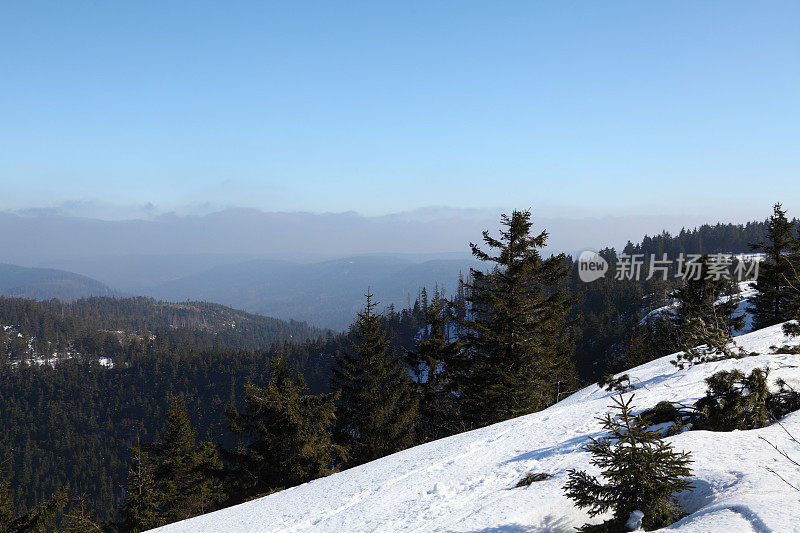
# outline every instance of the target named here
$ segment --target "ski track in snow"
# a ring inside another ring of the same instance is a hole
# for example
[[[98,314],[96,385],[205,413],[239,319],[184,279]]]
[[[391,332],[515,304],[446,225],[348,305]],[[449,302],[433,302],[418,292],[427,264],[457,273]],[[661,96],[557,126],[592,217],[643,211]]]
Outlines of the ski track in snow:
[[[318,532],[370,531],[515,533],[533,531],[567,532],[584,523],[601,521],[603,516],[592,520],[562,493],[568,469],[583,469],[596,476],[598,470],[589,464],[590,455],[580,449],[592,437],[604,434],[596,417],[608,413],[611,394],[593,384],[543,411],[418,446],[349,470],[240,505],[160,528],[164,532],[263,532],[267,531]],[[800,494],[764,468],[770,466],[792,484],[800,487],[800,471],[757,436],[761,435],[800,461],[800,445],[792,442],[779,424],[762,429],[727,433],[692,431],[668,438],[677,449],[692,452],[694,491],[679,495],[689,515],[664,531],[701,532],[800,532]],[[737,368],[746,373],[757,367],[770,366],[770,383],[780,376],[796,389],[800,387],[800,355],[771,355],[770,346],[791,344],[778,325],[738,337],[736,341],[748,351],[759,352],[759,356],[708,363],[680,371],[670,364],[671,355],[627,371],[637,388],[634,403],[638,412],[664,400],[692,403],[705,394],[704,378],[717,371]],[[513,488],[522,476],[529,471],[549,473],[555,476],[523,488]],[[784,427],[800,440],[800,411],[783,418]]]

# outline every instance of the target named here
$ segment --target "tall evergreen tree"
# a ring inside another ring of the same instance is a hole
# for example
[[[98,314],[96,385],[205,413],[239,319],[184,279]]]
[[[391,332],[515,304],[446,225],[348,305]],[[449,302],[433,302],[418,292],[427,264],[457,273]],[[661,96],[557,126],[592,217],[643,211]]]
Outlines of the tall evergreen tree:
[[[753,328],[758,329],[784,322],[792,318],[790,304],[793,292],[790,283],[792,272],[791,258],[790,254],[798,245],[793,222],[789,221],[781,204],[777,203],[774,207],[773,215],[767,220],[767,240],[757,243],[751,243],[752,250],[766,254],[759,266],[759,274],[756,284],[758,293],[753,297],[751,311],[753,318]]]
[[[344,449],[332,442],[332,430],[335,419],[335,394],[309,395],[302,375],[295,376],[289,364],[282,356],[278,346],[277,353],[270,362],[270,377],[267,386],[263,388],[248,384],[246,388],[245,411],[240,413],[234,409],[228,413],[231,430],[245,441],[231,456],[238,498],[249,498],[275,490],[293,486],[330,474],[344,458]]]
[[[458,343],[450,338],[448,308],[448,302],[436,289],[432,300],[427,302],[427,293],[424,293],[423,304],[424,319],[423,330],[412,350],[406,350],[406,358],[415,375],[415,390],[419,403],[417,430],[417,442],[425,442],[448,436],[464,429],[460,426],[456,398],[448,372],[448,367],[456,359],[458,352]]]
[[[472,426],[486,425],[544,408],[558,400],[560,393],[568,390],[575,379],[571,357],[574,345],[572,323],[567,319],[574,302],[561,285],[568,275],[564,254],[543,259],[540,252],[547,242],[547,231],[532,235],[531,212],[515,210],[511,216],[503,215],[500,240],[491,237],[488,231],[483,231],[483,242],[496,253],[492,256],[471,242],[472,254],[480,260],[494,265],[490,272],[472,269],[471,282],[466,284],[467,317],[462,321],[461,342],[464,348],[452,368],[466,422]]]
[[[129,469],[124,498],[120,511],[121,520],[118,526],[123,532],[136,533],[150,529],[163,523],[159,513],[158,504],[160,497],[157,490],[153,464],[147,453],[143,450],[138,437],[136,446],[131,446],[131,463]]]
[[[223,498],[220,478],[221,464],[218,458],[215,446],[210,442],[197,443],[194,432],[183,404],[178,398],[172,397],[166,419],[163,438],[160,443],[149,447],[156,466],[154,472],[160,495],[159,507],[162,517],[169,523],[207,512]]]
[[[417,404],[413,397],[407,364],[390,346],[390,340],[381,325],[381,316],[375,312],[376,303],[372,299],[372,293],[366,293],[366,306],[359,314],[351,329],[350,349],[337,354],[330,385],[339,395],[337,417],[337,433],[339,441],[346,447],[350,466],[364,463],[403,449],[413,444]]]

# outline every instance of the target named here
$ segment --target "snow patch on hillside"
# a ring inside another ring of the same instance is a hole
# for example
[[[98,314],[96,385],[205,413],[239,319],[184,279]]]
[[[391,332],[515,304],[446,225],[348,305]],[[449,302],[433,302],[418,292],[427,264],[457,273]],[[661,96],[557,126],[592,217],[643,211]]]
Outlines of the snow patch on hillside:
[[[349,531],[570,532],[591,519],[562,493],[568,469],[583,469],[594,475],[599,472],[589,464],[591,456],[580,448],[603,431],[595,417],[608,413],[611,394],[593,384],[543,411],[406,450],[358,467],[234,507],[163,527],[163,532]],[[667,438],[678,449],[692,453],[694,490],[679,495],[689,515],[666,530],[686,532],[796,532],[800,523],[800,494],[765,468],[769,467],[781,473],[788,483],[800,487],[800,471],[758,437],[762,436],[796,458],[800,455],[800,448],[777,423],[764,429],[726,433],[691,431]],[[640,411],[664,400],[691,404],[706,393],[704,379],[716,371],[738,369],[746,373],[755,368],[769,366],[771,383],[780,376],[796,389],[800,387],[800,355],[775,355],[770,347],[791,344],[778,325],[738,337],[736,341],[748,351],[763,354],[738,360],[717,361],[679,370],[669,363],[670,355],[626,372],[637,387],[635,405]],[[521,489],[514,486],[527,472],[543,472],[555,476]],[[800,439],[800,411],[783,418],[782,425]]]
[[[738,282],[739,293],[733,297],[740,298],[734,315],[744,315],[744,324],[742,329],[733,331],[733,335],[741,335],[745,333],[749,333],[753,329],[752,322],[753,317],[749,310],[752,305],[751,300],[758,292],[754,281]],[[677,299],[673,299],[669,304],[655,309],[646,314],[642,321],[643,323],[647,318],[661,315],[669,316],[675,313],[678,304]],[[716,301],[719,303],[723,303],[729,300],[732,296],[725,296]]]

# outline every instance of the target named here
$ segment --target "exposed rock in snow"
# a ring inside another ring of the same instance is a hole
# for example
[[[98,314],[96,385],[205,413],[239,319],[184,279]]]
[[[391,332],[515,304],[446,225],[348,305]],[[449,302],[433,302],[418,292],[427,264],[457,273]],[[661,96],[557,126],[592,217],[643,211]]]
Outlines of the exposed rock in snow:
[[[604,434],[596,417],[608,413],[611,393],[592,385],[543,411],[419,446],[313,482],[259,499],[162,528],[164,532],[363,531],[536,531],[569,532],[587,522],[601,522],[603,517],[591,519],[565,496],[562,489],[569,468],[582,469],[593,475],[599,473],[582,447],[590,437]],[[786,429],[800,439],[800,412],[794,412],[778,423],[763,429],[725,433],[690,431],[667,438],[676,449],[691,452],[694,490],[678,496],[689,515],[670,527],[669,531],[696,532],[797,532],[800,521],[800,493],[788,485],[800,486],[800,471],[759,437],[764,438],[792,456],[800,457],[800,446],[789,438]],[[757,367],[769,366],[771,383],[778,377],[800,390],[800,355],[772,354],[769,346],[791,344],[778,325],[736,338],[740,346],[763,355],[701,364],[677,371],[668,356],[627,371],[636,387],[634,404],[639,412],[664,400],[691,404],[706,393],[704,379],[715,372],[737,368],[746,373]],[[523,488],[514,488],[520,477],[531,471],[548,473],[554,476]],[[779,471],[785,482],[766,469]]]

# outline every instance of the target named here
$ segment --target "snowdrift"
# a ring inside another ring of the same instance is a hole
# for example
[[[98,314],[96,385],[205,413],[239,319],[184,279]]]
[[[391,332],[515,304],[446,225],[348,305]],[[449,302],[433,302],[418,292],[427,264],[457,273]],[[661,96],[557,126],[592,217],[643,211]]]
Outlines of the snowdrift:
[[[611,393],[592,385],[543,411],[406,450],[365,465],[233,507],[160,528],[164,532],[364,531],[569,532],[591,519],[563,495],[567,469],[576,468],[598,473],[589,463],[590,455],[580,449],[590,437],[603,435],[595,417],[608,413]],[[688,532],[800,532],[800,493],[786,483],[800,487],[800,471],[759,437],[763,437],[796,458],[800,458],[800,448],[777,423],[764,429],[726,433],[690,431],[669,438],[676,449],[692,453],[694,491],[679,495],[689,515],[665,530]],[[709,363],[679,371],[669,363],[669,356],[627,371],[636,387],[634,402],[639,412],[663,400],[692,403],[705,394],[704,378],[717,371],[737,368],[746,373],[757,367],[770,367],[770,384],[779,376],[795,389],[800,388],[800,355],[775,355],[770,347],[790,344],[778,325],[738,337],[736,341],[748,351],[759,352],[759,356]],[[519,489],[514,485],[530,471],[550,473],[553,477]],[[800,411],[783,418],[783,427],[800,439]],[[767,470],[766,466],[780,473],[786,482]]]

